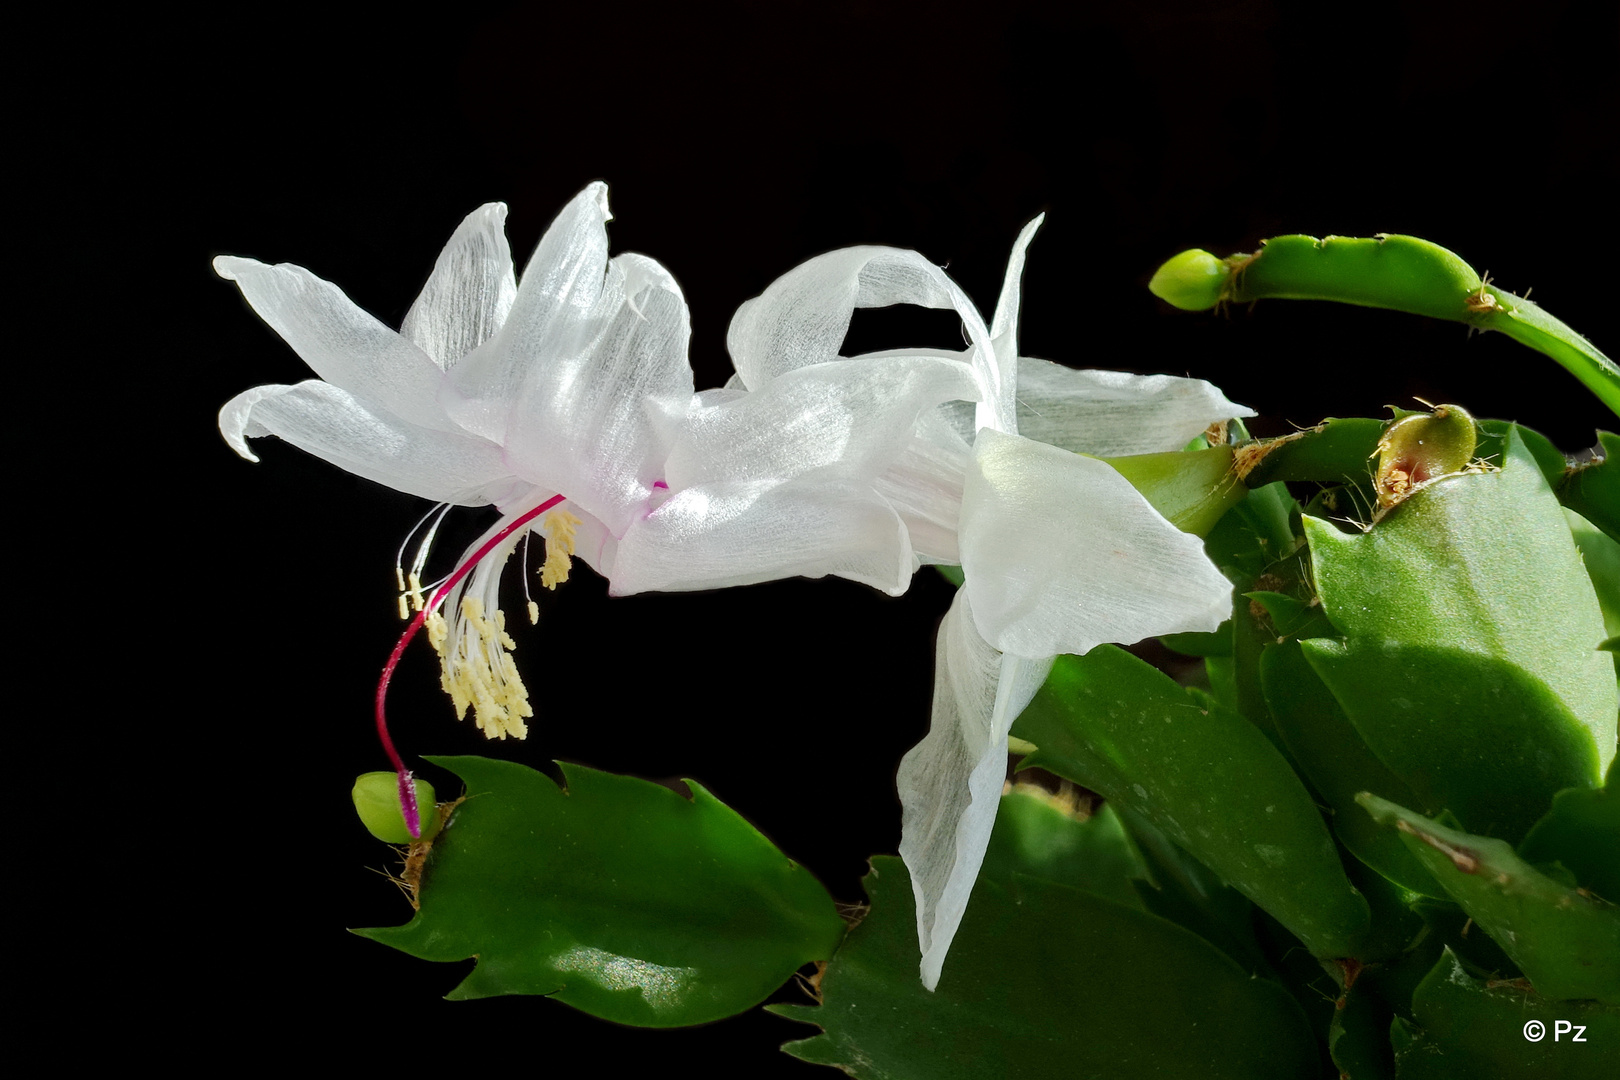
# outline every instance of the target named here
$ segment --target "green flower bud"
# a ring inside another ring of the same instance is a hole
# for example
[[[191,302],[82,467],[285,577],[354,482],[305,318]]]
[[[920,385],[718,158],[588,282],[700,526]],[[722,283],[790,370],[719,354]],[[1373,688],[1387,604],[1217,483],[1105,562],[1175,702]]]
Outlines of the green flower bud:
[[[416,840],[410,834],[400,807],[398,780],[394,771],[377,771],[358,776],[352,791],[354,805],[363,825],[378,839],[395,844],[409,844]],[[421,817],[421,841],[430,840],[437,832],[440,824],[435,802],[436,794],[432,784],[420,779],[414,779],[415,791]]]
[[[1475,421],[1467,411],[1456,405],[1440,405],[1430,414],[1417,413],[1400,418],[1387,428],[1377,447],[1379,461],[1375,479],[1379,508],[1385,510],[1401,502],[1419,485],[1436,478],[1464,471],[1472,460],[1477,441]]]
[[[1148,286],[1152,293],[1179,309],[1195,311],[1214,308],[1221,299],[1231,268],[1227,262],[1202,249],[1190,249],[1167,260],[1154,274]]]

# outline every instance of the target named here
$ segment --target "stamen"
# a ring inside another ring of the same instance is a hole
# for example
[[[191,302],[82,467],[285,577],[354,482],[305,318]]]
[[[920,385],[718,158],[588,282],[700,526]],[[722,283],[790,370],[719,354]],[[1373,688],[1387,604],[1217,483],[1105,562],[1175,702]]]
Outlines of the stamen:
[[[469,706],[473,707],[477,724],[488,738],[526,738],[527,728],[522,719],[533,715],[526,688],[508,651],[517,646],[505,629],[504,613],[496,610],[493,619],[487,617],[482,599],[468,596],[462,599],[456,644],[447,647],[447,632],[442,617],[434,615],[437,625],[429,624],[429,638],[442,658],[441,687],[451,696],[458,718],[464,717]]]
[[[423,605],[420,577],[438,528],[449,511],[451,504],[446,503],[429,510],[406,534],[396,555],[396,577],[397,587],[401,595],[399,602],[400,616],[402,620],[408,619],[407,599],[411,610],[420,611]],[[437,518],[425,534],[416,551],[408,577],[403,567],[405,549],[411,540],[436,513]]]
[[[539,611],[538,606],[532,597],[526,572],[519,575],[522,582],[526,605],[526,610],[532,625],[538,625]],[[529,564],[529,543],[532,531],[525,533],[523,540],[523,553],[521,561],[521,566],[526,569]]]
[[[563,501],[566,497],[559,494],[517,517],[482,545],[436,589],[424,608],[417,611],[391,653],[382,670],[375,696],[375,721],[379,739],[398,777],[401,810],[412,838],[421,836],[421,819],[416,800],[412,774],[405,766],[388,732],[385,707],[388,686],[408,644],[427,623],[431,612],[442,630],[443,621],[437,612],[446,595],[487,555],[516,531]]]
[[[576,533],[582,520],[565,511],[558,511],[548,516],[540,527],[546,539],[546,558],[540,572],[542,586],[553,591],[557,585],[567,580],[571,567],[571,557],[575,552]]]

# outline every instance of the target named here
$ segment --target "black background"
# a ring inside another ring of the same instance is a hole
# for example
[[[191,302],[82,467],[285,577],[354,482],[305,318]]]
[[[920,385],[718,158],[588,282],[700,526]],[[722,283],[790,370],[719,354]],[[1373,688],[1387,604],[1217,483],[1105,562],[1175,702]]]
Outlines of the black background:
[[[396,326],[457,221],[483,201],[504,200],[519,266],[561,205],[591,179],[611,184],[613,250],[652,254],[678,276],[693,312],[691,356],[700,389],[729,374],[723,334],[735,308],[806,257],[852,243],[913,247],[944,266],[989,315],[1017,228],[1046,211],[1025,275],[1021,351],[1077,365],[1203,376],[1262,413],[1261,433],[1425,398],[1535,425],[1569,451],[1590,443],[1602,410],[1561,368],[1509,341],[1394,313],[1275,301],[1225,319],[1170,311],[1143,288],[1156,264],[1189,245],[1229,254],[1277,233],[1414,233],[1447,246],[1614,351],[1617,20],[1575,4],[1431,4],[1153,3],[1123,7],[1001,3],[458,5],[421,17],[397,9],[232,8],[184,21],[146,12],[46,23],[20,39],[19,137],[32,198],[14,205],[28,374],[10,433],[28,497],[64,524],[32,539],[75,583],[26,605],[40,661],[19,660],[37,721],[92,814],[42,854],[57,888],[87,903],[43,970],[96,1015],[141,1018],[164,1055],[208,1053],[175,1033],[198,1025],[295,1058],[328,1038],[332,1056],[408,1062],[439,1051],[542,1070],[585,1056],[608,1074],[687,1063],[749,1075],[828,1075],[769,1049],[812,1030],[759,1013],[703,1029],[662,1033],[613,1028],[541,999],[441,1002],[468,965],[426,965],[344,932],[404,920],[410,910],[378,874],[389,854],[355,824],[347,793],[355,773],[386,765],[369,732],[369,694],[394,636],[393,552],[425,507],[265,439],[257,467],[232,455],[213,426],[219,405],[250,385],[303,379],[305,367],[209,268],[219,252],[305,265]],[[858,900],[866,857],[898,843],[894,767],[927,728],[933,632],[950,590],[927,571],[900,600],[842,581],[794,581],[712,594],[608,598],[587,570],[544,601],[541,627],[520,630],[517,658],[537,705],[527,744],[492,747],[449,715],[426,646],[412,650],[394,686],[395,737],[410,754],[491,752],[538,765],[555,758],[656,779],[697,778],[817,874],[839,900]],[[854,349],[954,341],[951,319],[858,316]],[[439,551],[456,553],[490,518],[458,513]],[[50,574],[22,566],[25,597]]]

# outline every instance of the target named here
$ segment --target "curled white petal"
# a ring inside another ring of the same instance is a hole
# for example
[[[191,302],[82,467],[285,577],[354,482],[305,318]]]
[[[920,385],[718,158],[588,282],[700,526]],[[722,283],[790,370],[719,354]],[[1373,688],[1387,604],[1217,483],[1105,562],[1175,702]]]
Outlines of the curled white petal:
[[[480,438],[425,428],[372,408],[345,390],[317,379],[293,385],[260,386],[238,395],[222,408],[219,420],[222,436],[242,457],[257,461],[246,439],[274,435],[355,475],[437,502],[476,506],[508,497],[517,483],[503,462],[500,448]]]
[[[453,430],[454,426],[436,401],[444,375],[438,365],[418,347],[355,305],[336,286],[293,264],[268,265],[249,259],[220,255],[213,262],[219,276],[235,281],[256,313],[284,339],[319,376],[362,401],[373,410],[387,412],[412,423],[435,430]]]
[[[961,535],[962,563],[979,631],[996,648],[1030,658],[1084,652],[1103,642],[1134,642],[1148,636],[1186,631],[1212,631],[1230,614],[1230,585],[1204,554],[1200,540],[1169,525],[1123,477],[1105,463],[1027,439],[981,430],[965,483]]]
[[[903,758],[897,780],[903,811],[900,851],[910,874],[916,903],[923,985],[935,989],[947,952],[960,924],[989,843],[1005,774],[1008,731],[1050,671],[1051,659],[1028,659],[1002,654],[979,636],[966,589],[960,590],[938,633],[931,732]]]
[[[916,252],[886,247],[851,247],[812,259],[775,281],[764,293],[740,306],[728,330],[727,345],[742,383],[755,392],[788,371],[837,359],[855,309],[907,304],[937,309],[953,309],[961,316],[969,339],[985,357],[975,368],[977,374],[995,371],[990,332],[974,305],[944,271]],[[977,396],[989,399],[994,382]]]

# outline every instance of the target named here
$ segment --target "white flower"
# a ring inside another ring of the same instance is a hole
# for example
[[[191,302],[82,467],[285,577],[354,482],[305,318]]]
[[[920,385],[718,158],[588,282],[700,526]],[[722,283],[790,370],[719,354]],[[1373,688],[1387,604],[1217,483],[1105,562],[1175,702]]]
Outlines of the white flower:
[[[920,413],[909,431],[876,408],[867,413],[890,463],[861,489],[864,497],[887,505],[902,522],[907,540],[898,547],[913,562],[960,563],[967,578],[939,632],[931,733],[902,760],[898,781],[904,812],[901,851],[910,871],[917,904],[923,983],[932,990],[965,908],[991,835],[1004,775],[1009,728],[1044,680],[1056,655],[1173,632],[1214,629],[1230,612],[1230,586],[1204,555],[1199,540],[1172,527],[1111,466],[1081,454],[1120,456],[1178,449],[1214,421],[1252,414],[1200,380],[1081,371],[1016,356],[1019,277],[1038,219],[1023,230],[1013,251],[995,317],[989,327],[954,282],[915,252],[867,247],[832,252],[798,267],[737,312],[728,340],[742,385],[763,393],[809,370],[858,382],[864,368],[953,363],[974,376],[973,407],[946,404]],[[967,351],[903,350],[845,360],[837,355],[854,309],[898,303],[957,310],[972,346]]]
[[[294,386],[260,386],[235,398],[220,411],[220,431],[238,454],[255,461],[246,439],[273,434],[362,477],[445,504],[496,505],[505,516],[471,549],[449,598],[449,626],[423,615],[443,661],[445,685],[462,712],[471,704],[486,735],[523,737],[530,708],[511,658],[497,596],[500,567],[530,528],[548,536],[547,585],[566,575],[567,556],[575,552],[608,575],[617,545],[665,494],[662,470],[668,447],[694,395],[686,354],[690,319],[677,283],[656,261],[635,254],[608,258],[606,186],[597,182],[572,199],[547,231],[518,284],[504,232],[505,206],[489,203],[467,217],[451,238],[398,333],[355,306],[339,289],[300,267],[224,256],[214,260],[219,275],[237,282],[250,305],[321,377]],[[424,603],[414,573],[408,587],[418,609]],[[562,496],[570,513],[542,514]]]

